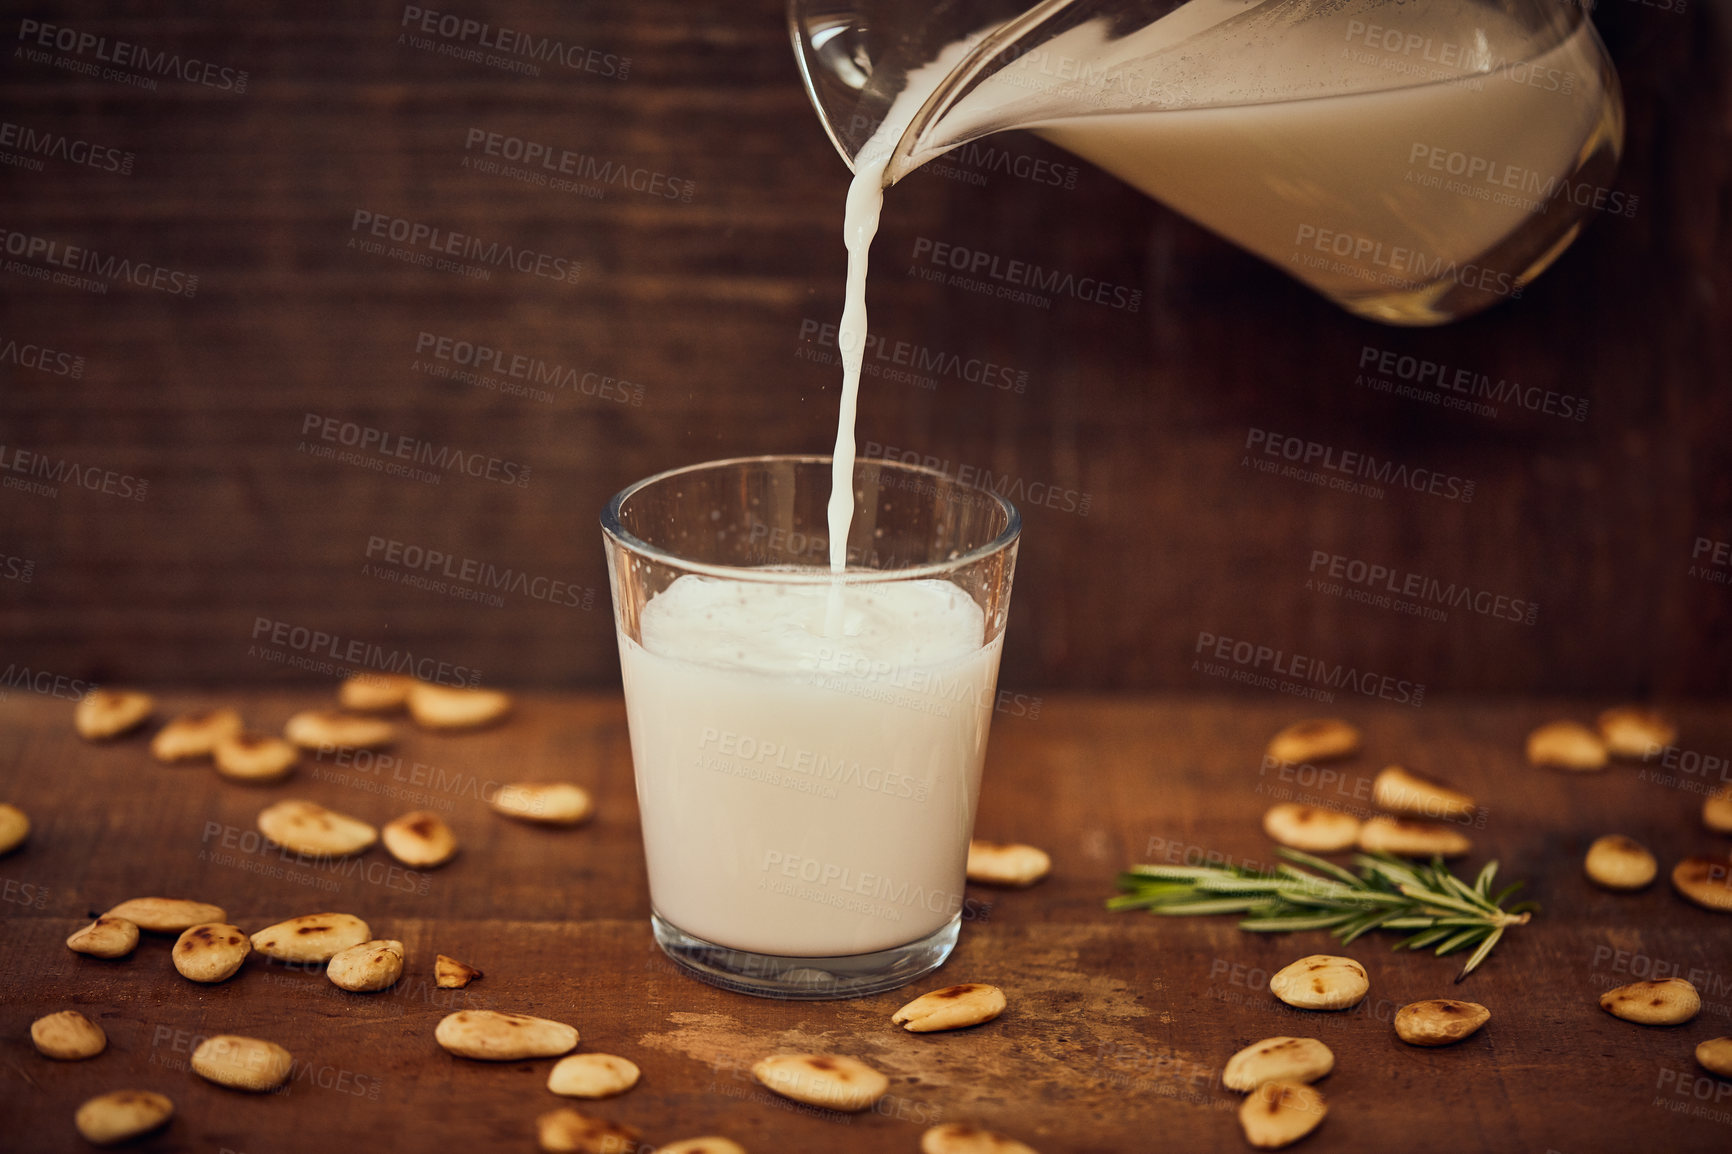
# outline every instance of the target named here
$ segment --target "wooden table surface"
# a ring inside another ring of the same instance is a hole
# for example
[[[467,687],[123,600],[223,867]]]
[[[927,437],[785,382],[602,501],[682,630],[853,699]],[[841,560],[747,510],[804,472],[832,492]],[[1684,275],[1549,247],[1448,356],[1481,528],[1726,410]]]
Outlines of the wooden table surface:
[[[1267,1035],[1315,1035],[1335,1051],[1327,1121],[1299,1148],[1316,1151],[1722,1151],[1732,1144],[1732,1083],[1705,1074],[1691,1058],[1696,1042],[1732,1031],[1732,919],[1685,904],[1663,880],[1633,897],[1601,893],[1582,878],[1581,856],[1593,837],[1617,830],[1649,844],[1666,870],[1682,854],[1727,848],[1699,825],[1700,787],[1731,776],[1732,708],[1685,707],[1674,770],[1624,766],[1580,777],[1527,768],[1519,755],[1526,730],[1557,715],[1588,719],[1602,702],[1426,702],[1422,709],[1349,705],[1344,713],[1366,731],[1366,752],[1333,770],[1259,771],[1268,734],[1307,713],[1303,704],[1260,698],[1046,699],[1037,716],[996,719],[977,833],[1043,845],[1055,857],[1053,876],[1027,892],[969,887],[971,916],[952,961],[915,990],[968,979],[1001,985],[1010,1007],[995,1023],[956,1034],[909,1036],[888,1022],[913,989],[847,1002],[779,1003],[722,992],[683,976],[653,946],[623,710],[617,696],[527,696],[506,726],[461,737],[407,731],[386,762],[305,762],[286,783],[254,788],[150,760],[142,735],[95,747],[72,735],[70,703],[14,689],[0,703],[0,796],[30,813],[35,831],[0,867],[0,1150],[86,1150],[70,1119],[86,1096],[129,1086],[162,1091],[178,1105],[172,1125],[139,1148],[243,1154],[320,1150],[534,1150],[534,1117],[563,1102],[543,1085],[552,1060],[486,1064],[449,1057],[432,1040],[438,1019],[463,1006],[529,1012],[576,1024],[582,1045],[635,1060],[644,1078],[628,1095],[579,1108],[638,1128],[651,1145],[704,1134],[729,1135],[752,1151],[917,1151],[924,1126],[943,1119],[987,1124],[1044,1151],[1247,1150],[1218,1071],[1235,1049]],[[1462,986],[1451,984],[1461,959],[1389,953],[1390,937],[1366,937],[1347,950],[1369,969],[1372,993],[1354,1012],[1290,1011],[1267,993],[1267,974],[1301,955],[1335,949],[1323,932],[1282,937],[1240,933],[1229,919],[1168,920],[1102,909],[1119,867],[1142,860],[1271,860],[1258,817],[1276,799],[1311,800],[1362,810],[1376,769],[1397,759],[1475,792],[1487,817],[1467,866],[1495,856],[1545,907]],[[160,935],[117,962],[75,955],[61,943],[94,912],[143,894],[215,901],[245,930],[321,909],[353,912],[406,944],[410,968],[392,991],[362,995],[255,957],[228,983],[201,987],[177,976]],[[335,867],[301,862],[255,843],[255,814],[282,797],[306,797],[377,823],[423,806],[446,812],[465,848],[453,863],[429,875],[410,875],[377,849]],[[755,1086],[746,1070],[760,1055],[809,1049],[854,1053],[887,1073],[892,1088],[875,1113],[843,1117],[787,1103]],[[227,1031],[282,1043],[300,1060],[285,1092],[253,1096],[204,1083],[185,1064],[198,1037]],[[529,828],[489,812],[490,782],[569,777],[595,792],[597,819],[575,832]],[[1601,989],[1653,975],[1692,978],[1705,1008],[1688,1026],[1654,1029],[1616,1020],[1596,1007]],[[1408,1000],[1464,996],[1492,1009],[1490,1025],[1460,1046],[1422,1051],[1396,1041],[1390,1015]],[[28,1042],[31,1020],[62,1008],[80,1008],[108,1032],[108,1051],[79,1064],[45,1060]],[[273,729],[319,694],[162,693],[160,712],[232,701],[256,728]],[[462,992],[432,987],[433,953],[453,954],[487,973]]]

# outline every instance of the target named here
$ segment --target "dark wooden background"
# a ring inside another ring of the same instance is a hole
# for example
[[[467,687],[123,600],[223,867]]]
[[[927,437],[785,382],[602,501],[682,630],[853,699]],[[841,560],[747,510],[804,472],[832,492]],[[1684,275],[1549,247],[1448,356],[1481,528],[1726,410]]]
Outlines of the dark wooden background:
[[[165,5],[62,1],[10,7],[0,81],[5,121],[132,153],[130,175],[49,158],[0,166],[4,228],[198,275],[193,299],[116,283],[102,296],[0,270],[3,338],[84,358],[80,377],[0,362],[0,443],[150,482],[143,502],[61,484],[55,497],[0,488],[0,622],[7,668],[109,682],[274,682],[322,676],[261,658],[251,645],[260,618],[478,668],[487,682],[607,686],[618,678],[596,516],[607,495],[648,472],[723,454],[826,450],[833,435],[837,369],[810,359],[801,326],[838,317],[844,258],[838,235],[846,175],[800,91],[778,3],[468,1],[457,13],[597,50],[597,72],[546,65],[532,77],[402,44],[399,4],[209,4],[195,19]],[[1030,507],[1002,680],[1012,688],[1219,689],[1191,660],[1199,632],[1240,638],[1449,690],[1700,696],[1726,693],[1732,588],[1689,572],[1696,540],[1732,540],[1732,287],[1727,4],[1604,0],[1595,15],[1623,78],[1631,131],[1618,189],[1640,200],[1633,218],[1597,214],[1582,239],[1519,301],[1444,330],[1398,331],[1359,321],[1085,164],[1069,189],[995,173],[984,183],[916,174],[890,196],[869,300],[880,333],[1027,373],[1020,396],[945,377],[933,389],[869,380],[860,437],[1088,496],[1088,514]],[[1257,474],[1239,463],[1253,426],[1475,479],[1471,505],[1394,491],[1380,502]],[[1415,354],[1590,400],[1582,423],[1509,409],[1487,418],[1372,392],[1354,383],[1365,346]],[[1065,299],[1042,311],[908,278],[918,238],[961,244],[1142,290],[1137,314]],[[1307,591],[1308,561],[1318,550],[1539,603],[1532,626],[1457,610],[1438,623]],[[362,209],[583,262],[575,285],[500,269],[483,283],[347,248]],[[600,200],[464,168],[470,129],[498,131],[691,183],[689,203],[611,187]],[[308,413],[530,466],[522,488],[453,474],[428,485],[301,452]],[[438,379],[414,367],[421,332],[477,342],[641,386],[641,405],[563,389],[548,403]],[[26,57],[18,34],[25,17],[247,71],[244,94],[166,77],[151,91]],[[394,539],[593,590],[589,609],[513,594],[494,607],[364,573],[372,538]],[[1068,166],[1065,154],[1021,133],[993,146]],[[607,55],[631,60],[625,78],[605,75]]]

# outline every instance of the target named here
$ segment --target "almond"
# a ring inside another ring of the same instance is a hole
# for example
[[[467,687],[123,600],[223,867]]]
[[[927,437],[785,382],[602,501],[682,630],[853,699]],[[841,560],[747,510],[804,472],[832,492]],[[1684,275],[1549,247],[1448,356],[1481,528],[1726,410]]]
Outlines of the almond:
[[[142,725],[154,711],[155,703],[153,697],[140,692],[110,689],[94,689],[80,699],[75,709],[75,729],[81,737],[93,741],[105,740],[122,735]]]
[[[419,682],[409,690],[408,705],[410,713],[418,725],[435,730],[464,730],[480,728],[492,724],[506,716],[512,707],[511,698],[503,692],[476,688],[458,688]]]
[[[309,710],[293,715],[285,725],[284,735],[290,742],[304,749],[315,750],[334,748],[376,749],[392,744],[396,736],[395,728],[388,722],[377,718],[326,710]]]
[[[587,820],[593,812],[593,804],[588,793],[575,784],[563,782],[544,783],[515,783],[502,786],[491,801],[492,809],[504,815],[536,823],[560,826],[575,826]]]
[[[484,976],[483,971],[443,954],[437,954],[435,964],[436,988],[463,988],[472,981]]]
[[[1264,815],[1263,828],[1267,835],[1279,844],[1311,853],[1332,853],[1352,848],[1358,839],[1362,823],[1354,816],[1323,808],[1299,803],[1281,803],[1270,808]]]
[[[652,1154],[747,1154],[746,1148],[726,1138],[708,1136],[679,1141],[656,1148]]]
[[[157,760],[170,763],[204,758],[210,756],[221,739],[241,733],[243,726],[239,714],[231,709],[222,708],[184,714],[173,719],[153,736],[150,748],[152,754]]]
[[[836,1054],[787,1054],[763,1058],[752,1067],[753,1074],[761,1084],[778,1095],[814,1106],[845,1112],[857,1112],[867,1109],[888,1090],[889,1081],[883,1074],[855,1058]]]
[[[1343,719],[1305,719],[1280,730],[1271,740],[1267,749],[1268,755],[1282,762],[1315,763],[1347,757],[1357,752],[1361,743],[1361,735],[1356,728]]]
[[[272,782],[287,776],[298,761],[299,755],[297,748],[287,740],[256,733],[242,733],[220,739],[212,752],[218,773],[229,779],[250,782]]]
[[[966,870],[967,880],[982,884],[1015,887],[1031,886],[1045,877],[1051,869],[1051,859],[1047,853],[1031,845],[976,839],[969,842]]]
[[[292,1054],[282,1047],[264,1040],[238,1035],[214,1035],[201,1042],[190,1057],[192,1069],[208,1081],[231,1088],[253,1092],[273,1091],[287,1080],[293,1066]]]
[[[1358,846],[1367,853],[1379,852],[1408,857],[1452,857],[1464,855],[1471,850],[1471,840],[1457,829],[1444,825],[1403,818],[1376,816],[1365,822],[1360,831]]]
[[[226,922],[226,912],[220,907],[211,904],[182,899],[147,897],[127,900],[107,911],[103,917],[129,921],[140,929],[151,932],[180,934],[193,926],[209,922]]]
[[[1577,771],[1591,771],[1605,769],[1607,762],[1606,748],[1598,735],[1578,723],[1568,720],[1551,722],[1530,732],[1526,744],[1527,759],[1534,765]]]
[[[1311,1083],[1329,1074],[1335,1065],[1332,1051],[1318,1039],[1278,1036],[1254,1043],[1233,1055],[1224,1067],[1222,1081],[1226,1089],[1244,1092],[1270,1081]]]
[[[1291,963],[1272,976],[1269,983],[1270,991],[1283,1002],[1296,1008],[1319,1010],[1344,1010],[1358,1004],[1369,991],[1369,981],[1364,967],[1354,959],[1330,955],[1310,955]]]
[[[1732,1078],[1732,1036],[1723,1036],[1699,1043],[1695,1049],[1695,1058],[1704,1068],[1724,1078]]]
[[[1449,1045],[1462,1040],[1479,1030],[1490,1018],[1490,1011],[1481,1004],[1450,999],[1435,999],[1408,1004],[1397,1011],[1394,1020],[1395,1031],[1402,1041],[1412,1045],[1430,1047]]]
[[[1597,718],[1597,729],[1610,756],[1623,759],[1644,760],[1673,743],[1677,736],[1677,728],[1667,717],[1652,709],[1630,705],[1606,710]]]
[[[1722,833],[1732,833],[1732,785],[1723,785],[1712,792],[1705,798],[1702,811],[1702,819],[1705,826],[1712,831]]]
[[[320,913],[295,917],[268,927],[252,935],[251,946],[261,954],[278,961],[320,964],[325,963],[345,949],[372,940],[373,935],[367,923],[356,916],[340,913]]]
[[[453,1055],[479,1060],[504,1061],[563,1055],[576,1046],[580,1036],[577,1029],[563,1023],[528,1015],[481,1010],[465,1010],[448,1015],[438,1023],[435,1035],[437,1043]]]
[[[937,1032],[969,1027],[992,1020],[1002,1013],[1007,1003],[1004,993],[995,986],[976,983],[968,983],[949,986],[923,995],[905,1005],[893,1015],[892,1022],[916,1033]]]
[[[31,1024],[31,1039],[37,1050],[49,1058],[68,1061],[88,1059],[101,1053],[106,1047],[106,1036],[101,1027],[77,1010],[66,1010],[40,1017]]]
[[[1661,980],[1640,981],[1606,991],[1599,999],[1601,1008],[1621,1019],[1647,1025],[1678,1025],[1693,1019],[1701,1009],[1700,996],[1693,984],[1683,979],[1670,978]]]
[[[562,1107],[542,1114],[537,1119],[537,1136],[540,1149],[551,1154],[634,1154],[639,1148],[639,1133],[635,1129],[585,1115],[569,1107]]]
[[[24,811],[12,805],[0,803],[0,856],[10,853],[21,845],[29,836],[31,823]]]
[[[1599,838],[1590,846],[1584,860],[1584,869],[1590,880],[1603,887],[1615,890],[1634,890],[1643,888],[1653,881],[1657,873],[1657,863],[1653,854],[1637,841],[1623,835],[1607,835]]]
[[[378,840],[377,830],[370,824],[303,799],[287,799],[266,807],[257,818],[258,829],[272,842],[294,852],[319,857],[342,857],[362,852]]]
[[[405,675],[377,673],[358,673],[347,678],[339,688],[339,704],[345,709],[360,712],[389,712],[403,708],[416,679]]]
[[[1244,1100],[1239,1111],[1239,1119],[1247,1140],[1253,1147],[1264,1149],[1282,1148],[1300,1140],[1321,1124],[1328,1110],[1322,1097],[1313,1087],[1292,1082],[1270,1081],[1260,1085]]]
[[[1725,856],[1713,856],[1695,855],[1684,859],[1675,866],[1671,875],[1672,883],[1679,893],[1704,908],[1724,912],[1732,912],[1732,860]]]
[[[104,914],[89,925],[69,936],[65,944],[74,951],[95,957],[109,959],[127,956],[136,946],[139,939],[139,926],[128,920]]]
[[[88,1099],[79,1108],[74,1118],[76,1130],[88,1141],[97,1146],[115,1145],[146,1134],[167,1124],[174,1112],[174,1102],[162,1094],[143,1090],[128,1089],[111,1092]]]
[[[1025,1144],[992,1131],[964,1124],[948,1123],[926,1129],[921,1138],[921,1154],[1038,1154],[1035,1150]]]
[[[399,980],[404,968],[404,945],[400,940],[374,939],[341,950],[329,959],[326,976],[338,987],[353,992],[371,992],[388,988]]]
[[[1469,795],[1410,771],[1399,765],[1391,765],[1379,773],[1373,784],[1373,799],[1378,806],[1399,814],[1435,819],[1459,819],[1471,816],[1475,808],[1474,799]]]
[[[622,1057],[604,1053],[585,1053],[566,1056],[556,1063],[548,1076],[547,1089],[562,1096],[596,1099],[618,1095],[632,1088],[640,1079],[640,1070],[634,1063]]]
[[[234,925],[214,922],[192,926],[182,933],[171,953],[176,971],[190,980],[203,983],[214,983],[224,981],[238,972],[251,950],[251,944],[246,934]]]
[[[457,852],[457,842],[453,831],[439,814],[423,810],[406,813],[386,824],[381,831],[381,839],[387,852],[408,867],[424,869],[435,868],[448,862]]]

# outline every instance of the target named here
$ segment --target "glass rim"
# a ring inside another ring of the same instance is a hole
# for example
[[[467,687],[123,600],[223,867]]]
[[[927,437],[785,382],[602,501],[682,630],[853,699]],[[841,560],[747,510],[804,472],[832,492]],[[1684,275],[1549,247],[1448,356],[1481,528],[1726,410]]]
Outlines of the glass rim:
[[[775,462],[831,465],[833,456],[822,454],[764,454],[719,459],[682,466],[646,477],[620,490],[606,503],[599,518],[605,535],[630,551],[697,574],[732,580],[794,585],[865,584],[943,576],[1009,548],[1021,536],[1021,514],[1010,501],[988,489],[961,483],[936,469],[880,457],[856,457],[856,467],[866,462],[905,473],[924,475],[990,499],[998,505],[1006,517],[1006,527],[990,541],[951,559],[892,569],[846,569],[838,576],[827,568],[785,569],[725,565],[688,559],[642,540],[624,528],[618,515],[624,502],[646,487],[687,474],[726,467]]]

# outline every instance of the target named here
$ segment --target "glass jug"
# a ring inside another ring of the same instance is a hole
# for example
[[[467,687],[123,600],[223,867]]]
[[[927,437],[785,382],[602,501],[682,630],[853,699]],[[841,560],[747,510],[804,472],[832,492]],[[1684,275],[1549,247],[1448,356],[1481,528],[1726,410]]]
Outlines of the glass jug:
[[[805,85],[828,133],[850,168],[881,163],[886,186],[939,155],[999,130],[1024,127],[1092,162],[1212,231],[1281,268],[1354,314],[1391,324],[1438,325],[1516,296],[1570,244],[1592,213],[1633,211],[1634,201],[1610,189],[1623,143],[1623,110],[1616,73],[1585,11],[1566,0],[1045,0],[1031,8],[1017,0],[789,0],[790,28]]]

